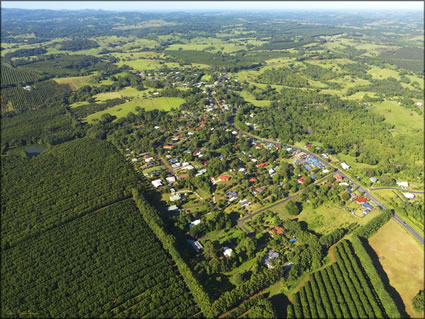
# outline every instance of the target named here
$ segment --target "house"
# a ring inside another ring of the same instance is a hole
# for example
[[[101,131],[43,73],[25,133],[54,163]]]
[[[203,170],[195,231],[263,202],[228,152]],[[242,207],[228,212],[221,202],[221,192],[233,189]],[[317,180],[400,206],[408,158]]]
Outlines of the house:
[[[409,183],[407,182],[397,182],[397,185],[401,187],[405,188],[409,187]]]
[[[171,205],[173,206],[169,206],[167,209],[167,211],[170,211],[168,212],[173,211],[178,211],[179,210],[177,206],[175,205]]]
[[[362,206],[363,208],[367,209],[371,209],[374,207],[369,204],[370,203],[365,202]]]
[[[312,147],[310,144],[306,144],[305,146],[308,150],[309,149]]]
[[[414,199],[415,197],[416,196],[412,193],[403,193],[404,197],[406,197],[408,199]]]
[[[298,178],[298,183],[303,184],[306,182],[304,178]]]
[[[242,206],[240,207],[245,207],[251,204],[249,200],[246,199],[244,200],[239,201],[239,204]]]
[[[169,177],[168,178],[167,176],[166,181],[171,184],[172,183],[176,182],[176,178],[173,176]]]
[[[156,179],[158,180],[154,180],[151,182],[154,187],[157,188],[161,186],[162,186],[162,182],[161,179]]]
[[[341,167],[345,170],[349,169],[351,167],[344,162],[342,164],[341,162]]]
[[[222,175],[218,177],[219,180],[224,181],[228,181],[232,178],[229,176],[222,176]]]
[[[192,228],[192,227],[201,223],[201,221],[202,220],[198,219],[194,221],[189,224],[189,227]]]
[[[367,202],[367,198],[365,197],[359,197],[354,200],[358,203],[363,203]]]
[[[224,250],[223,255],[227,257],[231,257],[233,251],[232,249],[228,247],[224,247],[223,250]]]
[[[369,209],[365,209],[362,214],[364,215],[362,216],[364,216],[370,213],[370,210]]]
[[[296,238],[295,237],[289,240],[292,244],[293,243],[296,242]]]
[[[372,183],[376,183],[377,182],[377,178],[373,177],[371,177],[370,180]]]
[[[329,170],[328,169],[324,169],[323,168],[322,173],[327,174],[325,173],[329,173]]]
[[[226,193],[226,197],[237,198],[237,193],[232,191],[230,191]]]
[[[263,192],[266,190],[266,187],[257,187],[255,190],[256,192],[261,194]]]
[[[257,182],[258,180],[254,177],[250,177],[249,180],[251,182]]]
[[[335,177],[336,181],[342,181],[343,179],[344,178],[340,175],[338,175]]]
[[[425,105],[421,102],[415,102],[416,105],[421,107],[421,106]]]
[[[328,154],[324,153],[322,154],[321,155],[321,156],[327,159],[329,158]]]
[[[186,241],[190,244],[191,244],[192,247],[197,251],[203,248],[203,247],[199,241],[189,240]]]
[[[273,260],[278,258],[280,256],[279,253],[273,250],[270,250],[265,257],[263,261],[264,264],[270,269],[274,268],[273,261]]]
[[[341,182],[340,184],[339,182],[339,186],[349,186],[349,184],[345,182]]]
[[[145,163],[148,163],[154,161],[154,157],[153,157],[150,155],[145,155],[144,158]]]
[[[257,169],[258,168],[267,166],[270,164],[267,162],[264,163],[256,164]]]
[[[170,201],[177,201],[181,199],[182,199],[182,195],[179,193],[174,193],[174,194],[170,196]]]
[[[31,90],[31,86],[30,85],[26,85],[26,86],[22,88],[26,90],[29,91]]]
[[[173,146],[171,145],[165,145],[164,144],[163,149],[173,149]]]

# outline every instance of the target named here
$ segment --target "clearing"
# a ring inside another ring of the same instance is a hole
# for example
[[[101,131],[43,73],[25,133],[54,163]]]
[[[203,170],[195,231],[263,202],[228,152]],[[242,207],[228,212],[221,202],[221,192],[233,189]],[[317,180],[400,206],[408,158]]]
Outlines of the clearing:
[[[416,241],[411,237],[407,235],[407,231],[400,227],[397,222],[392,219],[380,229],[377,234],[373,235],[369,240],[370,244],[377,253],[380,262],[388,276],[390,283],[399,293],[406,307],[407,312],[413,319],[421,315],[412,308],[412,300],[419,290],[424,289],[424,251]]]

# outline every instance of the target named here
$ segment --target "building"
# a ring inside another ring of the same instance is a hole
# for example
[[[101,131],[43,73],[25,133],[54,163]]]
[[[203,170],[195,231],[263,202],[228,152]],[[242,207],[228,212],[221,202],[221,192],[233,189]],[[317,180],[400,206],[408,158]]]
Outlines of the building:
[[[369,203],[365,202],[366,203],[363,203],[362,207],[365,209],[369,209],[369,210],[373,209],[373,205],[372,207]]]
[[[408,199],[414,199],[415,197],[416,196],[412,193],[403,193],[404,197],[406,197]]]
[[[192,228],[192,227],[201,223],[201,221],[202,220],[198,219],[194,221],[189,224],[189,227]]]
[[[173,206],[169,206],[167,209],[168,212],[172,212],[179,211],[179,207],[178,209],[177,205],[171,205]]]
[[[256,165],[257,168],[264,167],[269,165],[268,162],[264,162],[266,163],[261,163]]]
[[[164,144],[163,149],[173,149],[173,146],[171,145],[165,145]]]
[[[155,180],[151,182],[154,187],[157,188],[161,186],[162,186],[162,182],[161,179],[156,179],[158,180]]]
[[[306,182],[304,178],[298,178],[298,183],[300,184],[304,184]]]
[[[280,255],[279,253],[273,250],[270,250],[265,257],[263,261],[264,264],[270,269],[274,268],[273,261],[273,260],[277,259]]]
[[[232,178],[229,176],[219,176],[218,179],[222,181],[228,181]]]
[[[190,244],[191,244],[192,247],[197,251],[203,248],[203,247],[199,241],[189,240],[186,241]]]
[[[254,177],[250,177],[249,180],[251,182],[257,182],[257,179]]]
[[[376,183],[377,182],[377,178],[373,177],[371,177],[370,180],[372,183]]]
[[[358,203],[363,203],[367,202],[367,198],[365,197],[358,197],[355,201]]]
[[[409,187],[409,183],[407,182],[397,182],[397,185],[401,187],[405,188]]]
[[[246,199],[244,200],[239,201],[239,203],[241,207],[245,207],[251,204],[249,200]]]
[[[182,195],[179,193],[174,193],[174,194],[170,196],[170,201],[177,201],[181,199],[182,199]]]
[[[343,179],[344,178],[340,175],[338,175],[335,177],[336,181],[342,181]]]
[[[176,182],[176,178],[173,176],[169,177],[168,178],[167,176],[166,181],[171,184],[175,182]]]
[[[344,162],[342,164],[341,162],[341,167],[345,170],[349,169],[351,167]]]
[[[232,249],[228,247],[224,247],[223,250],[224,250],[223,255],[227,257],[231,257],[233,251]]]

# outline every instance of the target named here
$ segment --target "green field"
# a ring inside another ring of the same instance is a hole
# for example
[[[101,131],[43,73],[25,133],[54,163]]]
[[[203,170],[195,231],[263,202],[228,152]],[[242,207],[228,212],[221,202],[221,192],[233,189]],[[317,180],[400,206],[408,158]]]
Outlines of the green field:
[[[132,100],[120,105],[115,106],[106,110],[89,115],[89,116],[83,120],[91,124],[95,119],[99,119],[102,115],[107,113],[118,118],[125,117],[131,112],[136,113],[136,107],[146,108],[146,111],[157,109],[167,111],[171,110],[171,108],[178,108],[183,102],[184,104],[184,99],[176,97],[170,97],[148,98],[141,98],[137,97]]]
[[[414,112],[399,105],[394,101],[386,101],[379,103],[374,103],[371,109],[372,111],[384,116],[387,123],[395,125],[396,129],[402,132],[409,132],[418,130],[423,131],[424,129],[424,121],[423,117]]]
[[[298,216],[298,220],[306,222],[308,224],[308,228],[318,233],[322,234],[326,234],[337,228],[343,227],[347,226],[352,223],[357,223],[362,225],[366,223],[378,214],[378,213],[375,209],[369,214],[364,217],[358,217],[352,214],[345,209],[339,207],[335,205],[325,204],[315,209],[310,206],[304,209]],[[359,209],[361,207],[358,205]]]

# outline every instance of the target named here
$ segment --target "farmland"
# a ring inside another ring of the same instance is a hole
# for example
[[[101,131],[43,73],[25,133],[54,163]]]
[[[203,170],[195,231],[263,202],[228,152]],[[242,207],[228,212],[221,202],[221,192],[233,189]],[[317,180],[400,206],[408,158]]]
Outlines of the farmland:
[[[406,235],[406,232],[394,221],[390,221],[379,230],[375,235],[370,238],[370,244],[376,252],[382,266],[388,276],[390,284],[399,292],[406,308],[407,313],[412,317],[418,317],[420,314],[415,311],[412,306],[412,300],[419,290],[424,289],[424,275],[422,270],[424,266],[424,252],[417,244],[414,239]]]

